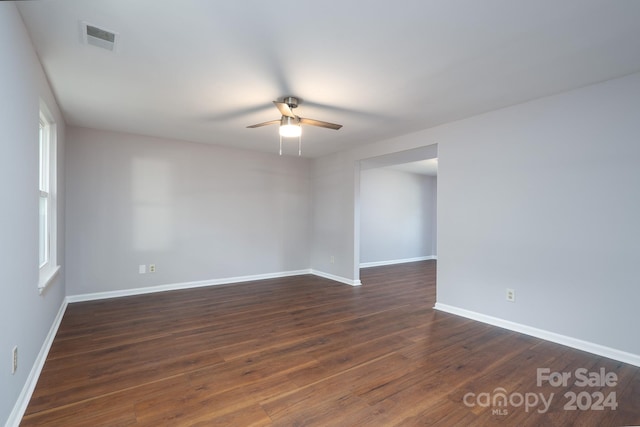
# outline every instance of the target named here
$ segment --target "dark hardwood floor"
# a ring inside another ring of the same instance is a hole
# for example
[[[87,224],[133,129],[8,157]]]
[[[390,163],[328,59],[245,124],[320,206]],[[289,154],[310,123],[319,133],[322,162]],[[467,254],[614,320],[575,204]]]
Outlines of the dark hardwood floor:
[[[68,307],[21,425],[26,426],[194,426],[392,426],[396,425],[479,426],[505,425],[546,426],[618,426],[640,424],[640,368],[434,310],[436,262],[427,261],[362,270],[363,287],[355,288],[313,276],[303,276],[73,304]],[[590,374],[602,372],[618,377],[615,385],[576,386],[575,370],[583,368]],[[573,375],[566,385],[537,384],[537,368]],[[571,409],[571,393],[576,393],[576,410]],[[542,400],[551,401],[546,411]]]

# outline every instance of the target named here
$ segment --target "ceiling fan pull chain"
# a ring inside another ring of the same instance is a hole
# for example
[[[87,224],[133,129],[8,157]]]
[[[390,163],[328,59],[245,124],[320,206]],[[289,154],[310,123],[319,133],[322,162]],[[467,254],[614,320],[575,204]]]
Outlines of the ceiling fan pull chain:
[[[282,156],[282,136],[280,136],[279,139],[280,140],[279,147],[279,155]]]
[[[299,145],[298,143],[299,147],[297,148],[299,148],[299,152],[298,155],[301,156],[301,135],[298,136],[299,141]]]

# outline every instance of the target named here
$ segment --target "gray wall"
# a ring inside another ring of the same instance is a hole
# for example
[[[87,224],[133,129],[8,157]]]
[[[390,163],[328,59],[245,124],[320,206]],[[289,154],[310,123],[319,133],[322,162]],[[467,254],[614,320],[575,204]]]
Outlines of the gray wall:
[[[67,236],[67,256],[74,261],[68,266],[67,295],[73,295],[242,276],[285,272],[309,268],[311,201],[310,160],[301,158],[230,149],[210,145],[70,127],[68,131],[67,160],[67,217],[69,225]],[[138,264],[156,264],[156,273],[138,274]]]
[[[359,180],[360,170],[355,168],[353,159],[346,153],[342,152],[314,160],[313,165],[313,183],[311,268],[315,270],[349,280],[357,279],[359,270],[359,256],[356,252],[359,242],[359,226],[355,227],[356,221],[359,221],[357,209],[357,184]]]
[[[429,176],[404,172],[386,168],[362,170],[360,180],[360,262],[365,263],[401,260],[435,255],[436,178]]]
[[[640,355],[640,336],[631,325],[636,325],[640,289],[636,266],[640,247],[640,142],[640,73],[477,117],[444,127],[441,131],[446,143],[439,143],[439,247],[438,302],[550,331]],[[516,304],[505,302],[505,288],[516,289]]]
[[[359,148],[340,154],[345,171],[333,170],[340,188],[358,188],[357,178],[350,177],[362,159],[438,144],[438,302],[640,355],[640,340],[630,328],[637,323],[636,307],[640,294],[635,266],[640,247],[640,196],[639,140],[640,132],[640,73],[559,94]],[[357,211],[358,196],[356,190],[356,206],[345,203],[322,207],[347,218]],[[344,223],[344,229],[333,231],[333,236],[357,236],[359,227]],[[517,303],[510,303],[505,300],[505,288],[515,288]],[[358,253],[358,247],[345,245],[336,256],[349,258],[349,250]],[[336,246],[334,239],[323,241],[325,247]],[[330,160],[323,158],[318,163],[325,164]]]
[[[0,241],[0,384],[0,424],[4,425],[22,389],[64,298],[64,183],[63,179],[64,135],[65,126],[29,38],[14,4],[10,2],[0,2]],[[62,270],[41,296],[38,293],[38,128],[40,98],[46,103],[57,123],[59,207],[58,218],[58,264],[62,265]],[[14,345],[18,345],[19,363],[17,373],[11,375],[11,352]]]

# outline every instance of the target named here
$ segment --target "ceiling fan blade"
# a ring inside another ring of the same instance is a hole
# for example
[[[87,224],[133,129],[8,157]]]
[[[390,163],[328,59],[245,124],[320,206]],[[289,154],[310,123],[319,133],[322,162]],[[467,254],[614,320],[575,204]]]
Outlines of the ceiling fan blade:
[[[316,126],[335,130],[341,129],[342,125],[311,119],[304,118],[300,118],[300,123],[302,124]]]
[[[284,102],[282,102],[272,101],[279,110],[283,116],[291,117],[294,118],[296,117],[289,105]]]
[[[276,124],[278,124],[282,121],[278,120],[273,120],[269,121],[261,123],[248,126],[246,127],[249,128],[256,128],[269,125]]]

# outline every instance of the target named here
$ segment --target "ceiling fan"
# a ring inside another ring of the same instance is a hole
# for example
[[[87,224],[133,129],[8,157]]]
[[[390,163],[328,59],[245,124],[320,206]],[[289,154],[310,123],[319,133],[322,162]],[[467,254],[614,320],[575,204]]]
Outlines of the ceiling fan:
[[[278,108],[282,116],[280,120],[273,120],[248,126],[246,128],[255,128],[275,124],[280,124],[279,130],[280,140],[280,155],[282,155],[282,137],[297,137],[299,144],[299,155],[301,155],[301,125],[308,125],[326,128],[336,130],[340,129],[342,125],[311,119],[301,117],[296,115],[293,111],[298,105],[300,101],[297,97],[288,96],[284,98],[282,102],[278,101],[273,101],[274,105]]]

